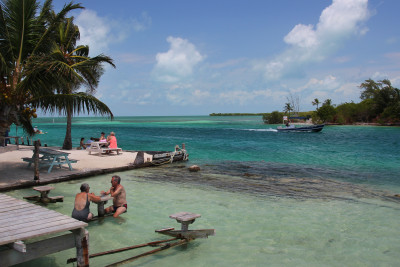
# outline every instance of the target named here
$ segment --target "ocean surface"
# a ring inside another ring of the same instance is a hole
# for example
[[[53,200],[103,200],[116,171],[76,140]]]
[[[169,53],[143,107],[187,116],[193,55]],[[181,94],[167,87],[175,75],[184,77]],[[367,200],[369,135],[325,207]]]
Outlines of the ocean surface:
[[[182,211],[198,213],[202,215],[189,229],[216,228],[216,236],[196,240],[184,247],[174,248],[131,262],[125,266],[400,266],[400,198],[394,196],[400,193],[400,127],[350,126],[326,126],[321,133],[278,133],[275,125],[264,125],[260,116],[211,117],[207,116],[183,116],[179,117],[117,117],[112,121],[100,117],[74,118],[72,132],[74,147],[79,145],[80,138],[99,137],[101,132],[115,132],[119,146],[125,150],[172,151],[175,146],[184,143],[189,154],[189,161],[156,167],[139,169],[118,173],[128,193],[128,212],[117,219],[111,217],[89,223],[90,243],[90,254],[162,239],[154,230],[166,227],[181,227],[168,215]],[[65,195],[63,203],[50,204],[46,206],[69,216],[72,212],[74,197],[81,183],[87,182],[96,194],[110,186],[111,174],[55,184],[54,195]],[[39,118],[33,123],[46,134],[37,135],[43,145],[62,146],[66,125],[65,118]],[[75,250],[67,250],[27,263],[36,266],[66,266],[66,260],[75,256]],[[147,250],[142,249],[91,259],[92,266],[102,266],[131,257]],[[18,198],[32,193],[30,188],[6,193]],[[187,167],[197,164],[202,170],[197,173],[188,172]],[[92,210],[96,215],[96,205],[92,204]],[[10,135],[15,134],[16,128],[12,127]]]

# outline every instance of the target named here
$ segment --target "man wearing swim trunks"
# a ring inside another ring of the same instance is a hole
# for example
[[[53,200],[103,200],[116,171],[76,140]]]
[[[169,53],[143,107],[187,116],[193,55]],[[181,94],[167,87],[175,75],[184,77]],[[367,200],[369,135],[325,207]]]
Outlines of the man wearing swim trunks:
[[[121,214],[127,211],[126,191],[125,191],[124,187],[120,184],[121,178],[118,176],[113,176],[111,182],[112,186],[107,192],[103,191],[101,191],[101,195],[106,195],[110,194],[113,198],[113,206],[111,206],[105,209],[105,212],[108,213],[114,212],[113,217],[117,217]]]

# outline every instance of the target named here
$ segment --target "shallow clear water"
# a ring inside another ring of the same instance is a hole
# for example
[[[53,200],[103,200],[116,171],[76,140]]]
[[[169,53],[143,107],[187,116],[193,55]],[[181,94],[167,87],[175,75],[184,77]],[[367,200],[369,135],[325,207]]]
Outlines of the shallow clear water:
[[[397,266],[400,261],[400,199],[393,196],[400,193],[400,158],[398,154],[400,147],[400,127],[331,126],[318,133],[276,133],[276,126],[264,125],[260,117],[121,117],[111,122],[98,118],[76,118],[73,127],[73,138],[76,146],[80,137],[98,137],[100,132],[116,131],[119,147],[132,150],[172,150],[175,144],[185,143],[190,156],[189,162],[135,170],[119,173],[128,192],[128,213],[122,215],[120,219],[106,218],[102,221],[91,222],[89,226],[91,253],[98,252],[163,239],[164,236],[154,233],[155,229],[180,226],[168,215],[181,211],[187,211],[203,214],[189,229],[216,228],[216,236],[191,242],[187,247],[175,248],[135,261],[125,266]],[[72,210],[74,197],[82,182],[88,182],[96,194],[110,185],[111,174],[57,184],[51,194],[66,196],[63,203],[49,204],[48,208],[70,215]],[[43,144],[61,146],[65,132],[65,122],[61,119],[43,118],[35,122],[39,128],[48,133],[40,136]],[[36,266],[65,266],[67,258],[74,257],[74,250],[68,250],[30,262]],[[103,266],[135,255],[147,249],[91,259],[92,266]],[[18,198],[32,194],[31,188],[6,193]],[[194,164],[200,165],[201,171],[197,173],[188,172],[187,167]],[[94,212],[96,207],[92,203],[91,207]]]

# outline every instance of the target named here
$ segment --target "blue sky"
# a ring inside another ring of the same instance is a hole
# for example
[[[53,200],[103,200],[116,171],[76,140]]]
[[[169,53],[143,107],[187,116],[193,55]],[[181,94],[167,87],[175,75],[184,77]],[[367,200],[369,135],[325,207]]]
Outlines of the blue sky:
[[[96,96],[110,107],[116,116],[205,115],[212,113],[254,113],[282,111],[289,95],[299,98],[301,111],[315,110],[311,103],[317,97],[321,102],[330,98],[335,105],[353,101],[359,103],[360,90],[359,85],[365,80],[371,78],[376,80],[389,79],[395,87],[400,88],[400,21],[398,17],[400,0],[278,0],[206,0],[198,1],[176,0],[136,0],[128,1],[90,0],[81,2],[85,9],[72,13],[81,32],[81,43],[89,45],[91,57],[102,53],[114,59],[117,69],[107,67],[97,91]],[[53,2],[57,11],[66,2],[57,0]]]

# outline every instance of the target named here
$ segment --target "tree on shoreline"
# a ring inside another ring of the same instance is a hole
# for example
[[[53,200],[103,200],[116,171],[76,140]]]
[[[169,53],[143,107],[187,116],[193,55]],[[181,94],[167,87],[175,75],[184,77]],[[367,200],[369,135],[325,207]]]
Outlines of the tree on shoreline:
[[[312,100],[312,105],[315,106],[316,104],[317,107],[317,111],[318,109],[318,107],[320,103],[318,99],[319,98],[315,98],[313,102]]]
[[[56,38],[56,42],[52,51],[43,61],[46,68],[55,69],[59,70],[65,80],[62,87],[56,88],[56,92],[61,95],[66,96],[73,94],[80,96],[82,102],[86,103],[96,109],[100,112],[108,115],[113,118],[111,110],[103,103],[94,97],[92,97],[99,83],[99,79],[104,72],[103,63],[107,63],[115,68],[112,59],[104,55],[100,55],[93,57],[89,57],[89,47],[81,45],[76,47],[76,43],[80,36],[79,28],[73,22],[73,18],[69,18],[59,24]],[[72,117],[74,112],[79,113],[82,107],[72,105],[75,103],[66,102],[64,109],[67,119],[67,125],[65,138],[62,149],[72,150],[72,137],[71,133],[72,127]],[[86,93],[75,94],[82,84],[87,88]]]
[[[65,65],[52,65],[44,59],[50,59],[56,43],[57,31],[62,23],[66,21],[66,16],[70,11],[84,8],[79,4],[67,3],[59,13],[55,13],[52,9],[52,0],[46,0],[41,7],[37,0],[2,0],[0,4],[0,140],[2,140],[5,132],[13,122],[23,128],[28,135],[34,135],[31,118],[36,116],[36,108],[52,112],[64,112],[68,106],[75,111],[85,110],[89,112],[112,115],[107,106],[93,97],[84,93],[66,94],[58,94],[60,89],[66,87],[70,79],[84,83],[86,79],[95,78],[83,74],[79,77],[78,72],[72,73],[66,72]],[[90,70],[95,64],[90,65],[91,61],[87,61],[85,64],[77,63],[76,68],[86,67]],[[71,87],[78,86],[79,82],[72,82]]]

